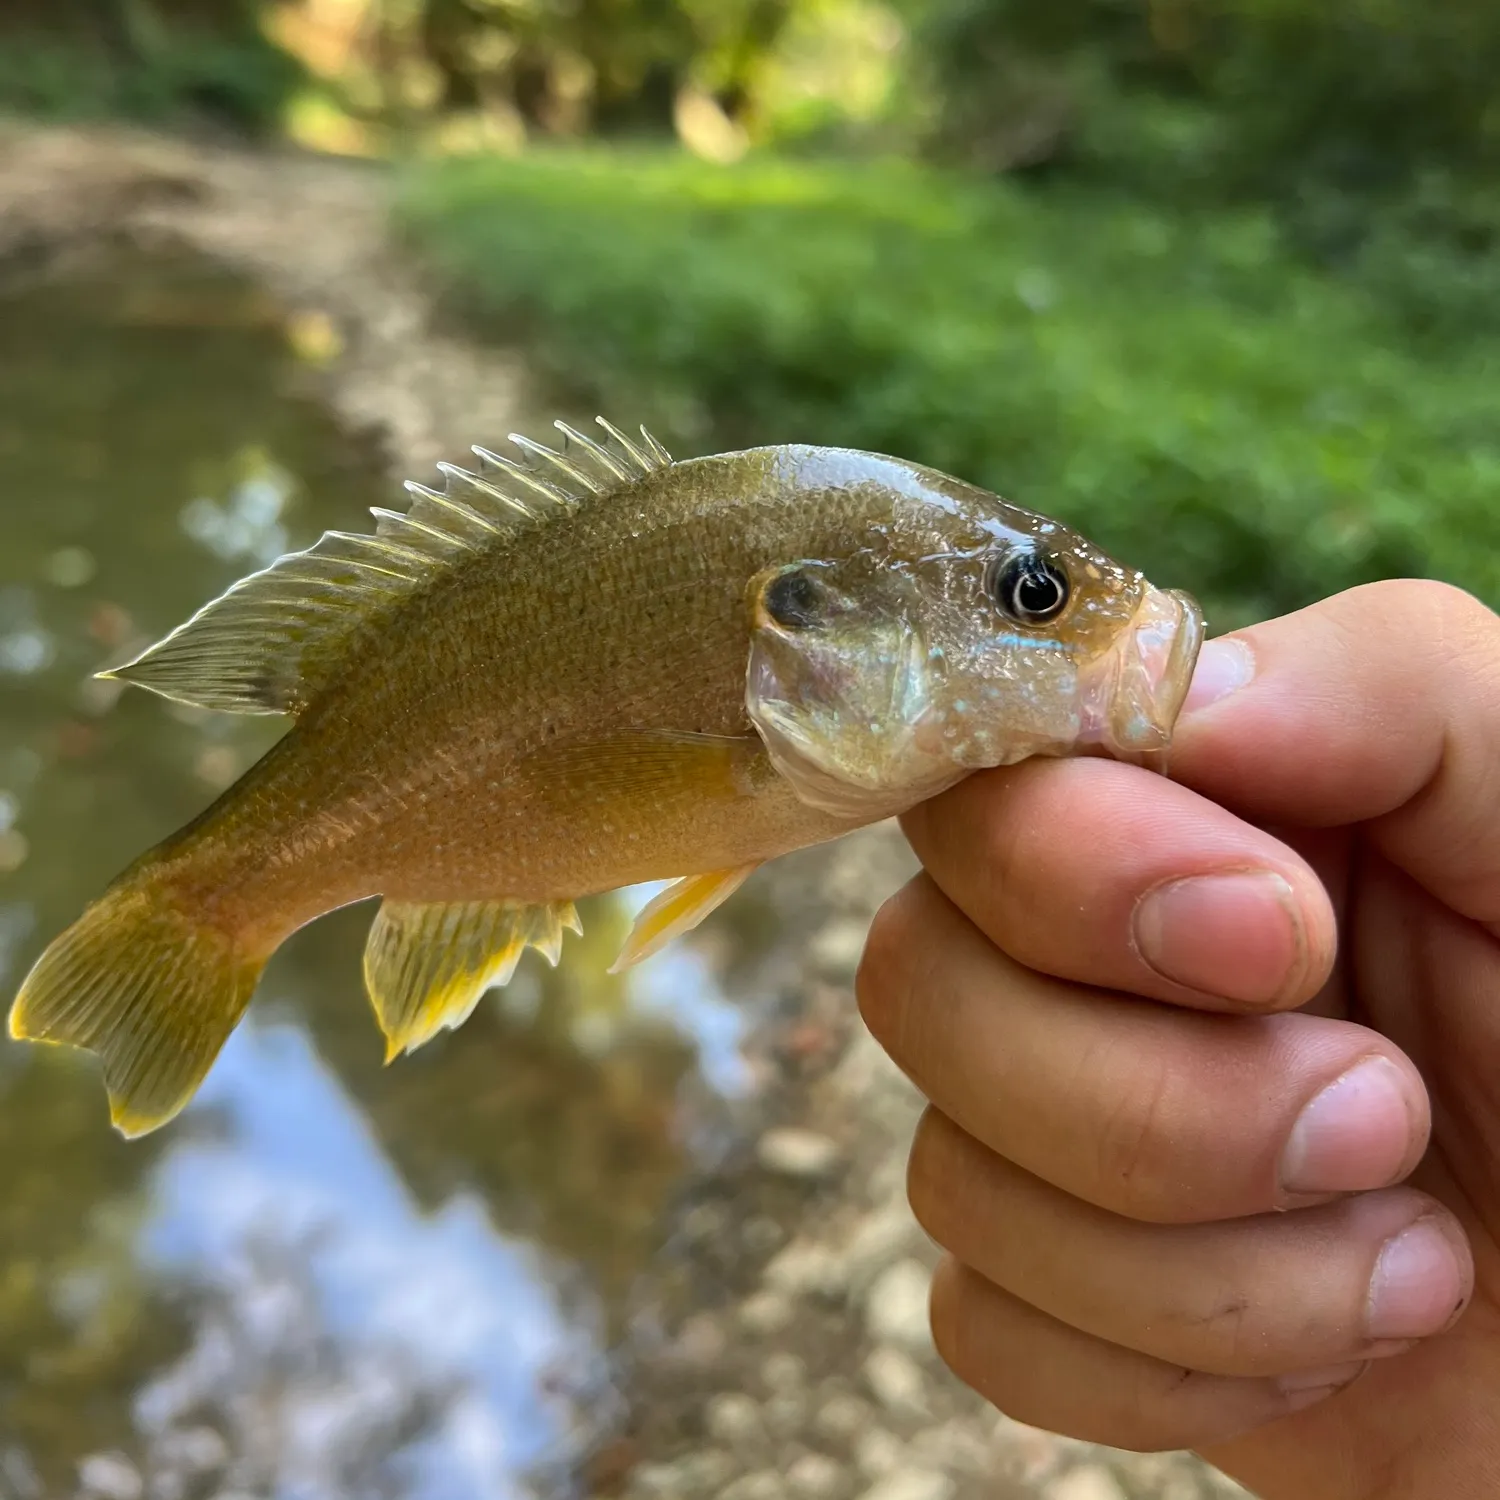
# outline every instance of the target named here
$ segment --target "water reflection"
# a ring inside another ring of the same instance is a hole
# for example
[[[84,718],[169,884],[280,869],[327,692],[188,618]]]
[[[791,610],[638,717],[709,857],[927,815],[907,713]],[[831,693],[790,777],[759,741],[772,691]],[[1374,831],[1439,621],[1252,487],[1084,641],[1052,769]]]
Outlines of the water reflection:
[[[298,934],[269,968],[252,1019],[233,1038],[196,1103],[174,1129],[128,1145],[109,1132],[95,1075],[74,1055],[0,1045],[0,1494],[182,1497],[230,1492],[294,1496],[509,1496],[580,1431],[612,1416],[606,1355],[689,1162],[684,1105],[743,1088],[737,1014],[716,997],[704,955],[679,948],[622,980],[603,972],[630,916],[624,902],[593,901],[559,971],[532,961],[459,1032],[388,1069],[358,981],[366,909],[343,912]],[[245,571],[333,526],[348,526],[390,493],[380,456],[339,430],[305,382],[321,359],[304,330],[256,290],[191,262],[157,258],[116,264],[107,278],[0,297],[0,998],[6,1001],[34,954],[133,856],[191,816],[271,742],[275,723],[194,712],[89,679],[92,671],[155,638]],[[691,1141],[713,1146],[715,1113],[700,1107]]]

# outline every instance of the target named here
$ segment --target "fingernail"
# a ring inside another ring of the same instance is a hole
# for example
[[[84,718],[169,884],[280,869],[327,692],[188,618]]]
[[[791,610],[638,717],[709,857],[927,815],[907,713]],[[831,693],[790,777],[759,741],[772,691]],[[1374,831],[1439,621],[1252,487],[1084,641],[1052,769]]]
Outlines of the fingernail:
[[[1386,1057],[1372,1057],[1360,1062],[1314,1096],[1296,1119],[1282,1157],[1281,1184],[1287,1193],[1312,1194],[1361,1191],[1386,1186],[1396,1179],[1411,1150],[1415,1116],[1404,1074]]]
[[[1162,976],[1175,983],[1241,1003],[1266,1004],[1278,999],[1300,972],[1304,961],[1304,933],[1291,884],[1283,877],[1270,871],[1247,871],[1180,879],[1150,890],[1137,905],[1134,921],[1135,946],[1143,959]]]
[[[1388,1242],[1379,1256],[1370,1288],[1366,1322],[1367,1337],[1375,1341],[1414,1339],[1432,1335],[1448,1325],[1461,1307],[1465,1289],[1466,1274],[1452,1241],[1435,1220],[1428,1218],[1420,1220]]]
[[[1206,642],[1202,646],[1182,711],[1183,715],[1216,702],[1249,683],[1256,672],[1254,658],[1247,644],[1235,637],[1221,637]]]
[[[1353,1362],[1311,1371],[1296,1372],[1277,1378],[1276,1385],[1287,1398],[1287,1405],[1292,1410],[1299,1410],[1325,1399],[1351,1384],[1369,1367],[1370,1360]]]

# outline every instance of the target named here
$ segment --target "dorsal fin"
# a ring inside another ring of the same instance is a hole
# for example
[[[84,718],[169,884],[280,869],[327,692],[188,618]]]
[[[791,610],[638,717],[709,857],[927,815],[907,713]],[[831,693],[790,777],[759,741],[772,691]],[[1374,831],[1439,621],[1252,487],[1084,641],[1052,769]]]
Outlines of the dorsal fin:
[[[130,663],[98,675],[135,684],[177,701],[212,709],[254,714],[297,713],[337,670],[349,641],[467,552],[481,551],[518,527],[540,523],[590,496],[614,491],[672,463],[671,456],[643,427],[639,444],[599,417],[607,442],[599,443],[557,421],[564,438],[562,452],[512,433],[519,460],[474,447],[483,469],[479,474],[442,463],[443,491],[408,482],[411,504],[405,513],[375,507],[374,535],[329,532],[307,551],[293,553],[241,581]]]

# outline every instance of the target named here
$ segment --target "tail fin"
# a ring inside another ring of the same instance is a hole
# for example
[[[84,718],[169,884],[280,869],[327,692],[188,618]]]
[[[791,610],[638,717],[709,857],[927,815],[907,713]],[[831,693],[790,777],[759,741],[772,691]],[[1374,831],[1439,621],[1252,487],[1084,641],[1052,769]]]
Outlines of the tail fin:
[[[162,901],[142,879],[127,874],[42,954],[25,981],[10,1012],[9,1031],[14,1038],[66,1044],[95,1051],[101,1058],[114,1126],[127,1138],[142,1135],[169,1121],[191,1098],[245,1009],[269,953],[250,955],[238,951],[232,935],[194,921],[188,914]]]

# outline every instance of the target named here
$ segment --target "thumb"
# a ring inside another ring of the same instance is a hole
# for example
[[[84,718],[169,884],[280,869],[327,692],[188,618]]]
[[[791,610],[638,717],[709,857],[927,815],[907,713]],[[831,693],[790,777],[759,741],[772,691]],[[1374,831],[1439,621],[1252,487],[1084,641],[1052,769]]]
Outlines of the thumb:
[[[1395,581],[1362,586],[1295,613],[1206,643],[1174,740],[1172,777],[1255,821],[1312,828],[1362,823],[1379,850],[1450,907],[1500,934],[1500,617],[1468,593],[1428,581]]]

